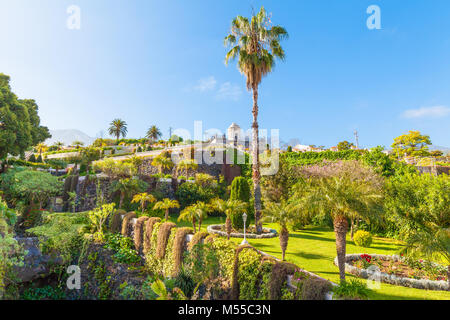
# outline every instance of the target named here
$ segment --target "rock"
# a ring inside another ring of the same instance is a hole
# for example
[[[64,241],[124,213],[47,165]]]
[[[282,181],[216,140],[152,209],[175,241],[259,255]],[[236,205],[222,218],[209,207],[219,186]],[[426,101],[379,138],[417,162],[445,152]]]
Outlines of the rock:
[[[17,242],[28,252],[24,258],[24,265],[21,267],[17,267],[14,269],[16,273],[18,282],[28,282],[36,279],[45,277],[51,274],[51,267],[57,265],[62,265],[63,261],[60,257],[53,257],[49,255],[43,255],[39,247],[39,242],[38,238],[16,238]]]

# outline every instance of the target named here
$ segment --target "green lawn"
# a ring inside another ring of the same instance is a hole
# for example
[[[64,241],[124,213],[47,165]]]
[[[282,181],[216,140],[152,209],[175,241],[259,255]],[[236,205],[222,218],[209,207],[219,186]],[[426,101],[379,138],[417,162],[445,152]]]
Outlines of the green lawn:
[[[306,270],[337,283],[339,282],[339,277],[338,268],[332,263],[336,255],[334,232],[332,230],[318,227],[309,227],[299,232],[293,232],[290,234],[289,243],[286,255],[286,259],[291,262]],[[450,292],[442,291],[421,290],[417,289],[391,285],[382,283],[380,289],[373,291],[369,299],[390,300],[395,299],[399,300],[410,299],[443,299],[450,300]],[[363,248],[357,247],[348,237],[347,242],[347,253],[363,253],[396,254],[401,245],[395,240],[375,237],[373,242],[371,248]],[[255,247],[271,255],[281,258],[281,252],[278,238],[270,239],[248,239],[249,243]],[[224,223],[224,218],[209,217],[202,225],[202,229],[206,231],[207,225],[211,224]],[[267,227],[277,229],[276,225],[268,224]],[[177,225],[187,226],[191,226],[187,223],[182,222]],[[239,239],[233,239],[238,243],[243,240]],[[347,273],[347,277],[354,277]],[[170,218],[175,222],[176,218]]]

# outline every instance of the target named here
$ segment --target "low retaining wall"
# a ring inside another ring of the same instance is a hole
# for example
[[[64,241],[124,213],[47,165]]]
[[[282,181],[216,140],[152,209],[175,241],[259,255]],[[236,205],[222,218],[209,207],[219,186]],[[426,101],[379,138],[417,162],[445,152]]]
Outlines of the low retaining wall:
[[[273,229],[267,228],[263,228],[263,229],[266,233],[261,234],[247,233],[245,234],[246,238],[253,239],[259,239],[272,238],[277,237],[277,231]],[[223,231],[221,231],[221,229],[223,225],[221,224],[217,224],[219,225],[209,225],[207,228],[207,232],[212,234],[216,234],[225,237],[227,237],[227,233]],[[242,233],[232,233],[231,232],[230,237],[235,238],[244,238],[244,234]]]
[[[364,279],[369,279],[395,285],[420,289],[435,290],[445,291],[450,289],[447,281],[435,281],[423,279],[416,279],[401,277],[370,269],[360,269],[348,263],[349,262],[359,260],[362,254],[350,254],[346,256],[345,271]],[[373,258],[386,261],[403,261],[402,256],[394,255],[368,254]],[[334,264],[338,266],[337,256],[334,260]]]

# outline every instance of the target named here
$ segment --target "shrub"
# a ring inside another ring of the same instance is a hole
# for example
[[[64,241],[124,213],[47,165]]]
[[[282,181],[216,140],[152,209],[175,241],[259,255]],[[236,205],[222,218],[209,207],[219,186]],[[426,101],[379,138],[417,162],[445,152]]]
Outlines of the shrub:
[[[176,224],[169,222],[164,222],[159,229],[157,239],[156,258],[161,259],[164,257],[167,244],[171,231],[172,228],[176,227]]]
[[[355,244],[361,247],[370,247],[372,243],[372,236],[369,232],[361,230],[359,230],[355,233],[354,238],[354,240]]]
[[[203,188],[197,184],[191,183],[183,183],[177,190],[175,194],[180,203],[182,209],[198,202],[208,202],[216,196],[213,188]]]
[[[89,221],[86,213],[57,213],[49,214],[47,213],[43,215],[43,224],[41,225],[27,230],[27,233],[31,234],[40,238],[43,253],[45,254],[53,252],[58,252],[65,262],[70,262],[80,253],[83,240],[82,230],[88,225]]]
[[[208,235],[209,237],[209,233],[200,231],[198,232],[196,232],[189,243],[189,250],[190,250],[197,244],[202,242]]]
[[[345,300],[350,299],[357,299],[355,300],[367,299],[370,291],[363,282],[359,281],[355,279],[350,279],[352,280],[343,282],[337,286],[335,286],[332,290],[336,298]]]
[[[247,180],[243,177],[236,177],[233,181],[231,186],[231,190],[230,199],[233,200],[239,200],[248,203],[250,198],[250,187]],[[242,216],[244,212],[234,212],[230,217],[231,222],[234,229],[238,230],[243,228],[244,224]]]
[[[327,281],[314,277],[307,277],[304,281],[302,285],[302,300],[325,300],[325,294],[331,290],[331,284]]]
[[[281,290],[283,286],[286,283],[288,274],[294,274],[295,270],[296,270],[296,266],[290,263],[284,262],[276,262],[272,268],[272,272],[269,283],[269,300],[279,300],[281,296]]]
[[[250,246],[242,246],[237,248],[235,257],[232,282],[232,297],[235,299],[248,300],[252,300],[256,299],[258,294],[257,285],[259,274],[258,269],[261,259],[261,254],[254,248]]]
[[[144,254],[148,253],[151,247],[151,241],[152,237],[153,227],[156,223],[160,223],[161,221],[162,220],[158,217],[151,217],[146,221],[144,231],[144,237],[143,250]]]
[[[143,217],[138,218],[134,227],[134,242],[136,251],[140,252],[143,248],[143,238],[145,222],[150,218],[146,216],[141,216]]]
[[[193,230],[190,228],[179,228],[176,232],[173,248],[174,264],[173,272],[173,276],[177,276],[181,270],[182,261],[183,255],[186,249],[186,236],[193,233]]]
[[[113,260],[118,263],[135,264],[140,262],[140,258],[138,254],[134,249],[134,244],[132,240],[119,234],[107,234],[106,237],[106,243],[105,247],[114,251]]]
[[[100,207],[96,208],[88,213],[88,217],[90,221],[91,227],[94,231],[94,238],[98,240],[102,241],[105,229],[105,223],[110,214],[114,211],[115,204],[113,203],[111,204],[105,204]]]

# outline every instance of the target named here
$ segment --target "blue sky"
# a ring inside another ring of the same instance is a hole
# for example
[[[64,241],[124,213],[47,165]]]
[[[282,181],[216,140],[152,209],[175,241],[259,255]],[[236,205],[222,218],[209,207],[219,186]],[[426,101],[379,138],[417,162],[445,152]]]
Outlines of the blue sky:
[[[450,2],[445,0],[389,1],[372,0],[246,1],[169,0],[165,1],[141,0],[128,1],[122,0],[0,0],[0,71],[11,76],[13,90],[22,98],[35,98],[39,104],[42,123],[53,129],[80,129],[93,137],[106,130],[111,119],[121,118],[129,124],[129,137],[142,137],[149,125],[156,124],[167,137],[169,127],[193,130],[194,120],[202,120],[204,129],[213,128],[225,130],[232,121],[244,128],[250,127],[251,96],[245,89],[245,80],[233,65],[225,67],[223,39],[229,30],[231,19],[237,15],[250,15],[252,6],[257,9],[263,4],[272,14],[273,23],[284,25],[291,37],[283,43],[287,56],[285,63],[278,63],[273,73],[264,79],[260,87],[260,128],[279,129],[282,141],[297,138],[301,143],[331,146],[345,139],[353,141],[353,130],[358,129],[361,146],[390,145],[395,137],[409,130],[419,130],[429,135],[435,145],[450,146]],[[81,8],[81,30],[70,30],[66,27],[67,9],[73,3]],[[381,10],[381,30],[369,30],[366,25],[368,5],[377,4]]]

